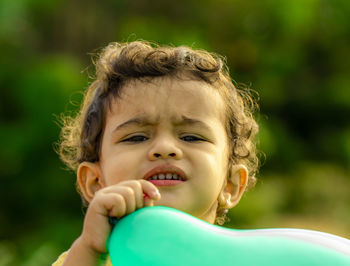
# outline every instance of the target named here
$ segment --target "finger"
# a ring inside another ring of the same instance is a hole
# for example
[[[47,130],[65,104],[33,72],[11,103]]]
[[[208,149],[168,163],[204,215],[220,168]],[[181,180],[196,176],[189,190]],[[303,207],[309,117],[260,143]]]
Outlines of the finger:
[[[125,204],[126,208],[125,210],[125,214],[128,214],[134,211],[135,211],[136,207],[135,193],[133,188],[130,185],[131,181],[126,181],[128,182],[122,182],[118,184],[107,187],[103,189],[103,193],[108,194],[112,194],[116,193],[121,195],[124,199]]]
[[[140,182],[142,186],[143,193],[147,195],[153,200],[159,200],[161,196],[157,187],[150,182],[145,180],[140,180]]]
[[[89,209],[94,209],[95,212],[101,215],[106,216],[120,217],[125,215],[126,209],[126,205],[124,199],[124,197],[117,193],[101,193],[100,191],[95,194],[95,196],[93,200],[90,204]]]
[[[107,195],[106,196],[111,203],[107,203],[110,205],[105,207],[107,207],[111,206],[111,208],[109,208],[108,216],[113,217],[121,218],[122,217],[126,214],[126,204],[123,196],[119,194],[115,193],[111,193]]]
[[[126,186],[130,186],[131,183],[137,181],[141,184],[143,194],[147,194],[148,196],[154,200],[159,200],[160,198],[160,194],[158,188],[150,182],[142,179],[143,180],[133,180],[123,181],[115,185],[109,186],[102,189],[99,191],[103,191],[105,193],[119,193],[122,191],[122,187]]]
[[[131,187],[127,186],[122,186],[120,192],[120,193],[124,198],[126,205],[126,214],[129,214],[135,211],[136,210],[136,206],[135,193],[133,189]]]
[[[142,208],[144,204],[143,201],[143,193],[142,186],[140,182],[136,180],[133,180],[126,184],[123,184],[129,186],[133,189],[135,198],[136,208],[137,209]]]

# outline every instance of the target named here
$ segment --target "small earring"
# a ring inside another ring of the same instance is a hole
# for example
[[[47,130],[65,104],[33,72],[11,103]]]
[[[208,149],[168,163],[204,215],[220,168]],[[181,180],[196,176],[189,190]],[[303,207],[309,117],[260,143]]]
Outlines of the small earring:
[[[224,192],[221,192],[219,196],[219,200],[218,198],[219,202],[219,206],[220,205],[223,207],[227,201],[226,196],[225,198]]]
[[[230,198],[227,198],[226,201],[226,206],[229,206],[230,204]]]

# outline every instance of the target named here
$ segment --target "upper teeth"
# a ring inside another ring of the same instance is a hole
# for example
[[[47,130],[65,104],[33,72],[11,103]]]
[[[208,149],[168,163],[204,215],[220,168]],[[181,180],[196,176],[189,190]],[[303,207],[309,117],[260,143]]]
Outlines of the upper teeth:
[[[172,180],[182,180],[182,178],[176,174],[174,173],[166,173],[168,174],[162,174],[154,175],[148,179],[151,180],[165,180],[163,179]]]

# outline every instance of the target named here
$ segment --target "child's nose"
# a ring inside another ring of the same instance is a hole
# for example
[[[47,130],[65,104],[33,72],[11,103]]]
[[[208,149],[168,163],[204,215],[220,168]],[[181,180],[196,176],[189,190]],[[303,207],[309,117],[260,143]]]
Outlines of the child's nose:
[[[157,142],[153,145],[149,151],[148,156],[149,160],[166,159],[171,158],[176,159],[178,160],[182,158],[182,150],[176,146],[176,144],[170,140],[166,140],[164,139]]]
[[[156,158],[165,157],[161,154],[159,153],[155,153],[152,155]],[[175,153],[172,153],[168,154],[168,157],[174,157],[177,155]]]

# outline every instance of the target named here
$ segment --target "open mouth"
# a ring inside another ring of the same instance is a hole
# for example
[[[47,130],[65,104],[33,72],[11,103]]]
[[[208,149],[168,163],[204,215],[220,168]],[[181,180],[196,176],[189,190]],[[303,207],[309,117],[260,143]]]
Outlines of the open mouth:
[[[183,178],[175,173],[161,173],[152,176],[147,179],[145,179],[157,186],[173,186],[184,182],[186,180]]]
[[[160,173],[162,174],[157,174],[152,176],[147,179],[148,180],[177,180],[184,181],[184,179],[182,177],[175,173]]]
[[[168,164],[164,164],[166,165],[161,165],[154,168],[145,174],[144,179],[152,183],[157,186],[172,186],[180,184],[186,181],[187,179],[184,171],[180,168],[176,166]]]

